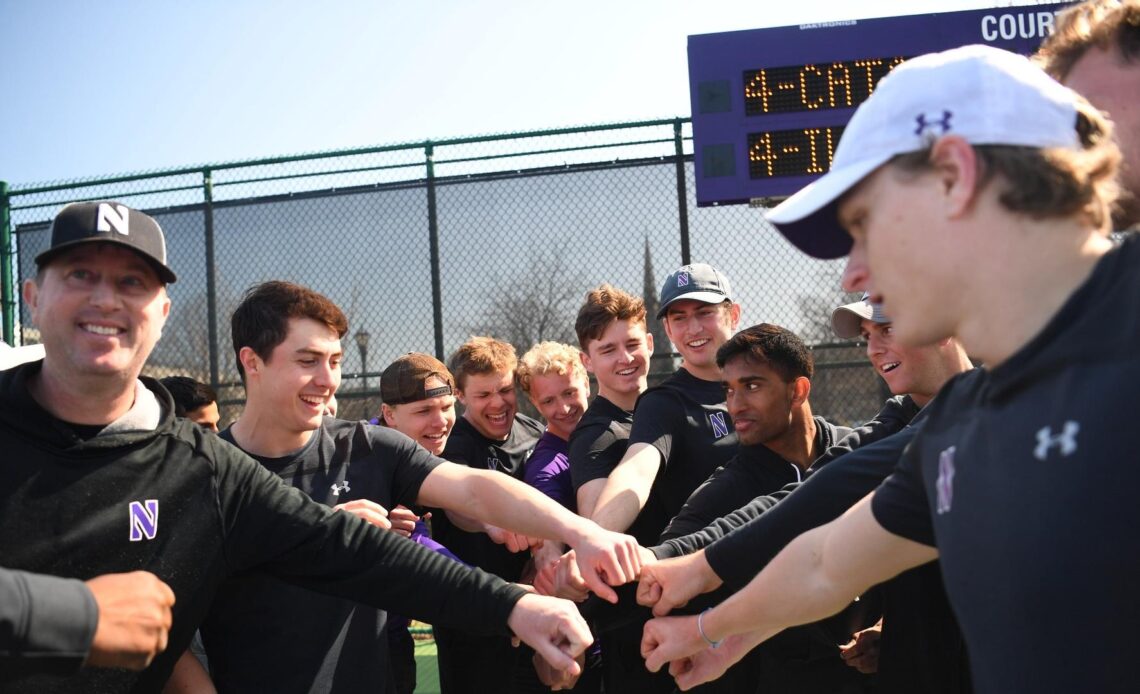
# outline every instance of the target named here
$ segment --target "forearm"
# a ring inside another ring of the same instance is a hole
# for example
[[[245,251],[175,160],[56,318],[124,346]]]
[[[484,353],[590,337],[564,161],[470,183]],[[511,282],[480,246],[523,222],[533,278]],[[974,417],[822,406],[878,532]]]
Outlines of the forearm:
[[[597,500],[591,519],[603,528],[623,532],[629,528],[647,503],[651,488],[661,463],[660,452],[648,444],[641,443],[632,445],[623,459],[610,475]]]
[[[33,670],[61,674],[73,672],[81,666],[93,640],[98,620],[98,609],[91,593],[81,581],[16,571],[0,570],[0,657],[0,670],[29,673]]]
[[[519,481],[497,472],[472,470],[465,483],[468,503],[464,513],[477,520],[524,535],[557,541],[575,548],[579,545],[583,536],[591,530],[591,524],[585,519],[571,512],[541,492]]]
[[[744,526],[761,515],[776,504],[778,499],[772,496],[762,496],[755,499],[748,504],[725,516],[718,518],[704,528],[679,537],[674,537],[650,549],[657,558],[667,558],[694,553],[711,545],[735,530]]]

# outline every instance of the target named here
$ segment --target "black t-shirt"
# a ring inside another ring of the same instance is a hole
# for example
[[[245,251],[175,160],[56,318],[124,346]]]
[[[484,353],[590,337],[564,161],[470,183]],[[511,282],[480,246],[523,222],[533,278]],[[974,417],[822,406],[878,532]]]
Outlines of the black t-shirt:
[[[1135,395],[1140,373],[1140,239],[1132,236],[1099,261],[1094,271],[1036,337],[993,371],[977,370],[952,380],[931,405],[928,421],[894,473],[877,490],[871,507],[877,520],[889,532],[939,548],[945,585],[968,644],[976,689],[983,694],[1014,691],[1121,692],[1136,690],[1130,675],[1140,646],[1140,591],[1140,552],[1135,551],[1140,515],[1135,493],[1140,487],[1140,469],[1130,431],[1140,414]]]
[[[803,481],[804,471],[798,466],[782,458],[762,444],[740,446],[736,455],[724,465],[716,469],[704,483],[693,492],[682,509],[670,522],[660,537],[661,542],[701,530],[719,518],[747,504],[756,497],[776,492],[785,485]],[[818,415],[814,420],[816,431],[814,445],[817,450],[826,450],[851,432],[851,428],[835,426]]]
[[[465,418],[458,419],[448,439],[443,455],[446,460],[478,469],[496,470],[522,481],[525,462],[544,431],[544,426],[523,414],[517,414],[506,442],[486,438]],[[432,517],[433,538],[445,546],[466,563],[476,566],[509,581],[517,581],[529,557],[527,552],[512,553],[503,546],[495,543],[484,533],[469,533],[453,525],[442,510],[437,510]]]
[[[110,433],[84,441],[39,406],[28,394],[28,379],[40,369],[42,361],[0,372],[0,553],[5,567],[85,580],[105,573],[147,570],[171,586],[176,598],[168,646],[144,672],[91,668],[63,680],[32,678],[5,687],[4,692],[158,692],[205,616],[220,584],[232,575],[258,569],[306,587],[381,607],[396,605],[418,619],[486,633],[505,633],[508,615],[523,592],[481,572],[476,572],[396,535],[374,527],[348,513],[335,513],[286,484],[240,451],[190,421],[173,417],[173,401],[160,383],[142,379],[164,408],[156,429]]]
[[[625,454],[633,421],[633,413],[622,409],[599,394],[593,401],[572,433],[569,442],[569,464],[575,492],[583,485],[593,480],[607,478]],[[636,538],[641,545],[647,546],[655,542],[661,529],[669,520],[663,509],[658,495],[651,495],[646,504],[630,527],[626,532]]]
[[[388,674],[388,654],[384,611],[300,588],[259,572],[249,572],[229,579],[220,587],[202,630],[212,675],[220,691],[337,692],[384,691]],[[357,499],[369,499],[390,510],[399,504],[414,506],[422,482],[440,461],[400,432],[371,424],[326,418],[305,447],[281,458],[252,457],[291,486],[329,507]],[[230,428],[220,434],[222,438],[236,445]]]
[[[638,398],[628,444],[648,443],[658,450],[663,460],[650,495],[658,495],[665,513],[669,519],[678,513],[692,492],[709,477],[716,468],[726,463],[737,451],[737,438],[726,406],[723,388],[719,382],[698,379],[682,367],[657,386],[649,389]]]

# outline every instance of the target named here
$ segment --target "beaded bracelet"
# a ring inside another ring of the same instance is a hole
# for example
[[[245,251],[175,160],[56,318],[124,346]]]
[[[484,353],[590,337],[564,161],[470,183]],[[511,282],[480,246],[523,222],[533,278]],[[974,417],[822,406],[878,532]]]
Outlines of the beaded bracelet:
[[[711,608],[707,608],[698,615],[697,627],[700,635],[710,648],[715,649],[719,648],[723,643],[724,639],[714,641],[709,638],[704,631],[702,622],[704,616]]]

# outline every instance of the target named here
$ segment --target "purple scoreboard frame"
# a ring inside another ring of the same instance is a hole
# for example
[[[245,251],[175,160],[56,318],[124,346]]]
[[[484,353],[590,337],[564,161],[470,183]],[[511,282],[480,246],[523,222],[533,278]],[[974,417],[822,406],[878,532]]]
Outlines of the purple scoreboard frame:
[[[910,57],[978,42],[1029,55],[1053,29],[1055,15],[1071,3],[1061,3],[836,22],[689,36],[688,54],[698,206],[765,201],[789,196],[826,171],[843,126],[889,68]]]

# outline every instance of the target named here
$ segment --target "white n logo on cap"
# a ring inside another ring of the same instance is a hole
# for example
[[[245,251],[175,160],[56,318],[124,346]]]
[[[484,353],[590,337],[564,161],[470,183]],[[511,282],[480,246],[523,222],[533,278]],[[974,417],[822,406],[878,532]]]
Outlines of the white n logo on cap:
[[[113,205],[109,203],[99,203],[97,210],[97,219],[96,230],[102,232],[114,231],[124,236],[129,235],[129,209],[124,205]]]

